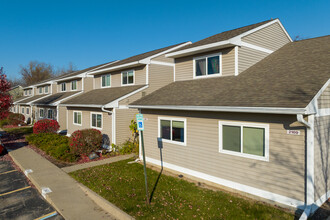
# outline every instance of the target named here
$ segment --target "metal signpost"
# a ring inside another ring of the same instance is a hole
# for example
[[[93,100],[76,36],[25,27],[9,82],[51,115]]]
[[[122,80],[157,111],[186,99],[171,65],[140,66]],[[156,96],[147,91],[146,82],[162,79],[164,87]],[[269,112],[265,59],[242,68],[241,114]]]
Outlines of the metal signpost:
[[[144,144],[143,136],[144,126],[144,119],[142,114],[138,114],[136,115],[137,123],[137,128],[139,132],[140,130],[141,140],[141,144],[143,157],[144,169],[145,180],[146,194],[147,204],[151,203],[150,202],[148,192],[147,178],[146,165],[145,155]]]

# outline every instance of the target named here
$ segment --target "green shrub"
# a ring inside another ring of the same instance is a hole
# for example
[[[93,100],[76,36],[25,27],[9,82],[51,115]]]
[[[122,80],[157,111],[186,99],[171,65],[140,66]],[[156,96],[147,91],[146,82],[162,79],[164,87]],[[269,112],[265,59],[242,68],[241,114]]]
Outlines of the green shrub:
[[[139,152],[138,145],[138,144],[133,142],[129,140],[128,140],[122,144],[118,147],[120,155],[121,154],[137,153]]]
[[[0,120],[0,128],[3,128],[3,126],[8,125],[9,125],[9,120],[7,119],[2,119],[4,120]]]
[[[78,158],[73,151],[72,152],[69,146],[69,139],[68,137],[57,134],[51,133],[40,133],[38,134],[33,134],[29,135],[26,139],[29,143],[34,145],[45,152],[47,154],[59,160],[70,162],[75,162]]]
[[[25,116],[23,114],[17,113],[12,113],[11,111],[7,117],[9,124],[9,125],[13,125],[24,124]]]
[[[70,141],[69,145],[71,149],[71,151],[80,156],[86,156],[90,154],[92,152],[94,152],[100,148],[102,144],[102,139],[103,139],[102,135],[100,131],[95,129],[85,129],[81,130],[78,130],[73,133],[70,138]]]
[[[33,132],[33,128],[31,127],[15,127],[13,128],[4,128],[4,132],[5,131],[9,134],[20,135],[24,135],[31,134]]]

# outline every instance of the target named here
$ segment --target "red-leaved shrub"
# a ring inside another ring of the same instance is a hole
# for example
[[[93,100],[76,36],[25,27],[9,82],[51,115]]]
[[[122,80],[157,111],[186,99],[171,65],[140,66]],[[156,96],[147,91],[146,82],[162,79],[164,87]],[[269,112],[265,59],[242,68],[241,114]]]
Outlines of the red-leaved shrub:
[[[102,135],[100,131],[95,129],[84,129],[82,130],[78,130],[76,131],[71,135],[69,145],[72,151],[76,153],[76,155],[84,156],[88,156],[91,152],[98,150],[101,146],[102,142]]]
[[[25,116],[23,114],[17,113],[13,113],[11,111],[7,117],[9,126],[10,125],[14,125],[23,124],[25,119]]]
[[[33,133],[37,134],[40,133],[56,133],[60,126],[56,120],[47,119],[43,119],[36,122],[33,127]]]

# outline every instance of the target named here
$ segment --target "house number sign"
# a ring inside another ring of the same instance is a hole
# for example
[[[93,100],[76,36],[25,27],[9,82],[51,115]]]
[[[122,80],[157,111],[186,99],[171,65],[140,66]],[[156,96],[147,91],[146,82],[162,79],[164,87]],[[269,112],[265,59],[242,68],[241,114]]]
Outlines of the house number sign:
[[[300,135],[300,131],[298,130],[287,130],[287,134],[292,135]]]

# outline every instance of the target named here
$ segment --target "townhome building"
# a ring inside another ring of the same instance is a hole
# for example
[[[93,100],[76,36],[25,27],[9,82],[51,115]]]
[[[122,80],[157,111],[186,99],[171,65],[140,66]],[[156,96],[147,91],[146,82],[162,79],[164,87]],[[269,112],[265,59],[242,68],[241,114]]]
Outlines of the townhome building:
[[[59,105],[64,101],[89,91],[93,88],[93,77],[87,74],[89,71],[96,70],[101,67],[108,64],[113,63],[111,62],[99,65],[91,67],[85,69],[60,76],[52,79],[51,81],[52,85],[51,90],[51,95],[44,97],[33,102],[33,104],[36,108],[35,117],[36,120],[44,119],[44,118],[56,120],[58,121],[60,126],[60,130],[67,130],[67,117],[66,108]],[[43,92],[41,85],[37,86],[37,92]],[[43,88],[46,89],[47,87]]]
[[[330,192],[330,155],[329,151],[330,109],[330,36],[293,42],[279,20],[275,19],[220,33],[166,54],[165,58],[174,58],[176,81],[140,99],[129,104],[130,108],[137,109],[144,115],[144,141],[146,160],[149,164],[157,165],[181,174],[197,178],[201,181],[221,186],[235,191],[257,196],[284,205],[305,209],[306,216],[313,212],[329,198]],[[140,148],[140,157],[142,160],[142,153]]]
[[[174,81],[174,59],[165,57],[165,53],[173,51],[192,43],[186,42],[137,55],[106,65],[99,69],[91,71],[87,74],[93,78],[93,89],[90,91],[67,100],[59,105],[67,108],[67,132],[70,136],[74,131],[89,128],[99,129],[102,133],[106,144],[121,144],[131,137],[131,132],[129,128],[130,123],[135,117],[137,110],[133,109],[128,109],[127,105],[131,102],[140,98]]]
[[[27,123],[32,123],[36,110],[37,109],[33,106],[33,102],[43,98],[49,95],[50,91],[46,92],[48,93],[41,92],[40,87],[43,91],[45,87],[49,88],[51,86],[51,82],[46,81],[43,87],[32,85],[23,88],[23,96],[13,101],[13,110],[14,112],[23,114]]]

